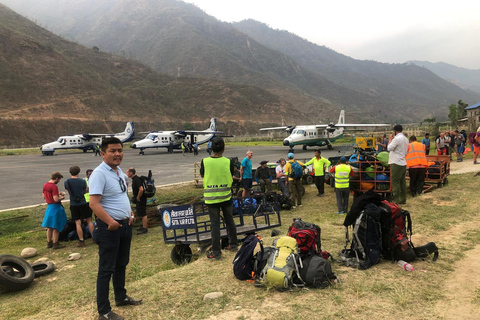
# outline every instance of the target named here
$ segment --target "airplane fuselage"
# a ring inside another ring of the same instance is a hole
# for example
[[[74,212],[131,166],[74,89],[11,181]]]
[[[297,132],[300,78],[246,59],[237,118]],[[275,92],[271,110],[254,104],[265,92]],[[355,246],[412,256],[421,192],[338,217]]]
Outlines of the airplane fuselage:
[[[283,145],[286,146],[293,147],[297,145],[310,146],[324,146],[342,137],[343,137],[343,128],[336,129],[332,132],[328,132],[327,129],[322,128],[318,128],[314,125],[309,126],[296,126],[289,136],[283,141]]]

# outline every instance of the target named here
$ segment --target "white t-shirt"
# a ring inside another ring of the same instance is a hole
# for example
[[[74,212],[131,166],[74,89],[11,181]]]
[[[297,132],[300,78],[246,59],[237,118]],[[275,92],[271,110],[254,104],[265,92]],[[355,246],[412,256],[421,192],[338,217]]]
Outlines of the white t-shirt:
[[[278,165],[275,170],[276,171],[276,175],[277,177],[279,173],[281,173],[285,174],[284,167],[283,165],[283,167],[280,165]],[[283,176],[278,179],[284,179],[287,177]]]

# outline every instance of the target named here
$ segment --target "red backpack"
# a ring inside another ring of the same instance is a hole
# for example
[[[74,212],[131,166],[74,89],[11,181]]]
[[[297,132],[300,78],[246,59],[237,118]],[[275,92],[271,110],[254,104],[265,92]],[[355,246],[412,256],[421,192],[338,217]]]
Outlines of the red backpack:
[[[404,210],[395,203],[384,200],[379,208],[383,209],[382,228],[382,245],[383,257],[395,260],[413,261],[416,257],[413,244],[410,239],[412,232],[412,225],[410,213],[408,211]]]
[[[326,251],[321,251],[321,228],[315,224],[302,221],[300,218],[294,218],[292,224],[289,228],[288,232],[288,236],[292,237],[296,239],[299,250],[299,254],[303,257],[309,254],[320,255],[327,260],[331,255]]]

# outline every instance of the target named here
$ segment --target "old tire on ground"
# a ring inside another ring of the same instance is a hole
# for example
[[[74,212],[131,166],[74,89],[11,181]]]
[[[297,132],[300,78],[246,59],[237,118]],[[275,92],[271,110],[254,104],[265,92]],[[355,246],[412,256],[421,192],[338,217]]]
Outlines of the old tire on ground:
[[[184,265],[189,263],[192,259],[192,251],[189,245],[185,244],[181,244],[179,245],[175,245],[172,249],[171,254],[171,258],[173,262],[177,265]]]
[[[34,279],[35,275],[34,271],[30,264],[22,258],[11,255],[0,255],[0,288],[1,288],[7,291],[19,291],[24,289],[30,286]],[[6,272],[4,267],[10,267],[17,271],[15,275],[10,275]]]
[[[55,270],[55,266],[53,262],[51,261],[41,261],[43,262],[38,262],[31,264],[31,266],[33,269],[35,274],[35,278],[39,277],[40,276],[46,275],[53,272]]]

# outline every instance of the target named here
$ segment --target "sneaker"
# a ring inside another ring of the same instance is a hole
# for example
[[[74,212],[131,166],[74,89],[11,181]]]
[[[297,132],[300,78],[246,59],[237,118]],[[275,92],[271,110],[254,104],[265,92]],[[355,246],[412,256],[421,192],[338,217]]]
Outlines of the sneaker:
[[[475,161],[472,163],[476,165],[477,164],[479,164],[479,162]]]
[[[48,241],[47,244],[47,248],[52,248],[53,246],[53,241],[51,240],[52,241]]]
[[[142,304],[142,299],[135,299],[129,296],[126,296],[126,298],[124,300],[116,301],[115,300],[116,306],[136,305],[138,305]]]
[[[298,207],[302,207],[302,204],[299,204]]]
[[[323,197],[325,195],[323,194],[317,194],[318,197]]]
[[[339,214],[344,214],[344,212],[342,211],[339,211],[335,213]]]
[[[224,249],[225,250],[234,252],[238,251],[238,246],[232,247],[234,246],[229,246]]]
[[[76,247],[85,247],[85,245],[84,241],[78,241],[78,244],[77,242]]]
[[[58,249],[65,248],[66,246],[62,244],[58,243],[60,242],[55,242],[54,244],[53,242],[52,249]]]
[[[206,255],[208,260],[209,259],[214,259],[219,260],[221,259],[221,255],[215,255],[214,256],[213,251],[209,250],[210,251],[207,251]]]
[[[115,313],[116,312],[111,311],[109,313],[102,315],[101,313],[98,318],[100,320],[124,320],[124,318]]]
[[[148,233],[148,229],[144,228],[141,229],[141,231],[140,229],[138,233],[137,231],[137,235],[145,234]]]
[[[296,209],[296,206],[292,206],[291,209]]]

